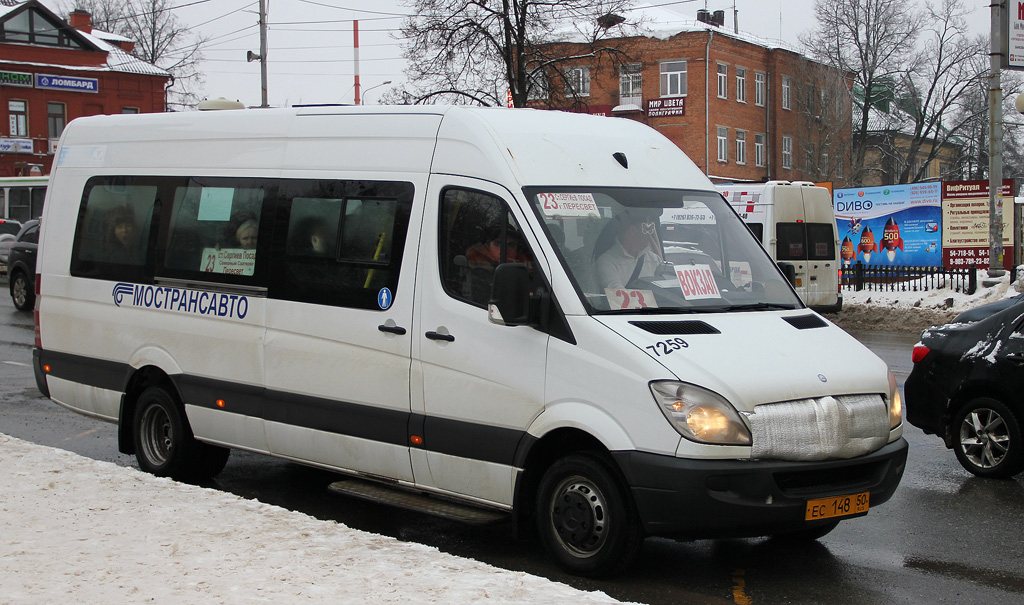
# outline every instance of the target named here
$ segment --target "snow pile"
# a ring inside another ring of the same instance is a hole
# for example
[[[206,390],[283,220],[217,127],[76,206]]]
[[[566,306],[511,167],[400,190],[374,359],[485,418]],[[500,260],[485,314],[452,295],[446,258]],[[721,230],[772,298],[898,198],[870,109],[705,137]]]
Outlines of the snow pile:
[[[1024,290],[1021,279],[1011,284],[1009,271],[1000,277],[990,278],[987,271],[978,269],[978,290],[972,295],[956,292],[950,287],[925,290],[925,280],[913,280],[899,286],[907,291],[893,291],[865,290],[858,291],[843,289],[844,305],[869,305],[875,307],[892,307],[905,309],[914,308],[951,310],[959,312],[1005,298],[1015,296]],[[1017,270],[1017,275],[1024,275],[1024,265]],[[987,286],[983,284],[994,282],[994,285]]]
[[[163,604],[222,603],[400,603],[537,602],[618,603],[603,593],[582,591],[529,574],[499,569],[479,562],[442,553],[434,548],[371,534],[223,492],[175,482],[0,434],[0,494],[0,527],[4,527],[0,548],[0,601],[7,603],[119,603],[151,601]]]

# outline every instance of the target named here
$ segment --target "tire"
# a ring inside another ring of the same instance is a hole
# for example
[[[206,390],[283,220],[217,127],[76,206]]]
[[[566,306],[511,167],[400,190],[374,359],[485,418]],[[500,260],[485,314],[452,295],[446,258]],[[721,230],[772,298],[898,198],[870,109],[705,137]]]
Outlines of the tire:
[[[584,576],[602,576],[623,570],[636,558],[643,540],[643,534],[631,497],[611,469],[600,458],[585,454],[576,454],[557,460],[545,473],[539,485],[536,509],[536,520],[541,541],[560,567],[572,574]]]
[[[220,472],[226,464],[230,450],[202,443],[195,439],[184,415],[182,407],[174,396],[161,387],[149,387],[140,395],[136,405],[132,428],[136,459],[141,470],[159,476],[186,481],[197,481],[209,478]]]
[[[995,478],[1006,478],[1014,476],[1024,470],[1024,443],[1022,443],[1021,422],[1018,414],[998,400],[983,397],[972,400],[959,409],[953,417],[950,427],[954,451],[959,462],[968,471],[980,477]]]
[[[19,270],[10,279],[10,293],[15,307],[20,311],[31,311],[34,307],[35,299],[35,295],[33,287],[28,281],[27,277],[24,272]]]

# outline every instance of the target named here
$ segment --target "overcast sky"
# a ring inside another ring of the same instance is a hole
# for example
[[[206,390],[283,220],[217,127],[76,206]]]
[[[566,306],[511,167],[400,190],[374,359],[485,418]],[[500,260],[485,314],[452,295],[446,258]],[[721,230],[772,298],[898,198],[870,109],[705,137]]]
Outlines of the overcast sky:
[[[353,20],[358,20],[360,36],[359,71],[365,104],[375,104],[390,85],[375,87],[389,80],[394,85],[404,80],[401,40],[397,38],[403,17],[411,11],[399,0],[268,0],[268,102],[274,106],[315,103],[353,103],[354,92]],[[203,69],[205,78],[200,97],[237,99],[248,105],[259,105],[261,90],[259,62],[246,63],[246,51],[259,52],[258,0],[172,0],[180,21],[208,38]],[[679,13],[681,18],[693,20],[698,9],[726,10],[726,28],[733,29],[733,5],[738,11],[739,30],[772,40],[782,40],[797,46],[798,35],[814,27],[813,0],[644,0]],[[987,33],[990,19],[986,0],[965,0],[968,6],[976,6],[970,24],[977,33]],[[56,0],[44,0],[52,8]]]

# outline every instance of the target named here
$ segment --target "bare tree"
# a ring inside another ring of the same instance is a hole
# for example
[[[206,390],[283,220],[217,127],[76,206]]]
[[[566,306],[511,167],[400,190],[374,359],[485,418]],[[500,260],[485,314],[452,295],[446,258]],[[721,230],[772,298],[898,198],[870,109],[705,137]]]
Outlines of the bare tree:
[[[862,181],[868,169],[865,165],[871,128],[872,108],[878,103],[888,100],[892,93],[892,83],[902,81],[903,75],[914,69],[917,58],[915,43],[922,22],[912,2],[907,0],[815,0],[814,7],[817,26],[809,35],[802,37],[802,41],[814,58],[842,72],[855,74],[853,93],[863,99],[855,108],[852,132],[853,157],[851,181],[857,183]]]
[[[61,7],[65,15],[71,10],[81,9],[92,13],[92,25],[97,29],[125,37],[136,43],[131,55],[168,71],[173,76],[173,85],[168,90],[168,106],[181,108],[192,107],[199,100],[196,91],[203,81],[199,68],[206,39],[181,22],[171,10],[175,7],[167,0],[72,0]]]
[[[990,128],[988,107],[989,93],[987,79],[979,79],[965,94],[955,113],[955,120],[963,124],[958,134],[963,149],[962,158],[955,177],[971,180],[987,180],[989,164],[989,134]],[[1002,71],[1001,86],[1004,94],[1003,121],[1003,170],[1005,178],[1024,178],[1024,149],[1020,140],[1024,133],[1024,118],[1015,110],[1014,101],[1017,95],[1024,91],[1024,76],[1019,72]],[[989,57],[985,55],[975,58],[979,70],[985,73],[989,68]]]
[[[530,98],[546,97],[548,88],[548,71],[554,72],[557,65],[612,49],[591,48],[573,56],[549,56],[541,53],[541,46],[554,41],[586,41],[592,46],[614,28],[620,36],[624,19],[615,15],[631,4],[631,0],[404,0],[414,13],[403,25],[402,34],[406,41],[405,55],[409,62],[406,74],[417,90],[392,93],[387,99],[413,98],[418,101],[434,99],[456,102],[505,105],[507,91],[516,107],[525,106]]]

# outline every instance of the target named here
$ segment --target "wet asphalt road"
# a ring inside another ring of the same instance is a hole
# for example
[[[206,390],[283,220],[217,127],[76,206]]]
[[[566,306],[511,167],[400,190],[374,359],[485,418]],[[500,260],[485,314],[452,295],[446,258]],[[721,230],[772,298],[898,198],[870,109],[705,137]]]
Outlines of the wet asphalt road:
[[[907,471],[893,499],[861,518],[848,520],[819,542],[793,544],[778,540],[758,539],[676,542],[664,539],[648,539],[638,562],[627,574],[610,580],[585,580],[565,575],[548,560],[535,539],[516,540],[509,525],[474,528],[422,515],[327,494],[326,485],[336,478],[333,474],[256,455],[234,452],[224,472],[205,485],[372,532],[434,546],[441,550],[508,569],[525,571],[588,590],[600,590],[620,600],[654,604],[703,603],[1007,603],[1024,601],[1024,475],[1008,481],[980,480],[963,471],[939,440],[908,426],[904,433],[911,446]],[[134,458],[117,453],[115,427],[67,411],[39,396],[31,372],[32,315],[15,311],[4,286],[0,293],[0,433],[126,466],[135,466]],[[917,336],[862,332],[855,335],[888,362],[902,384],[910,370],[910,350]]]

